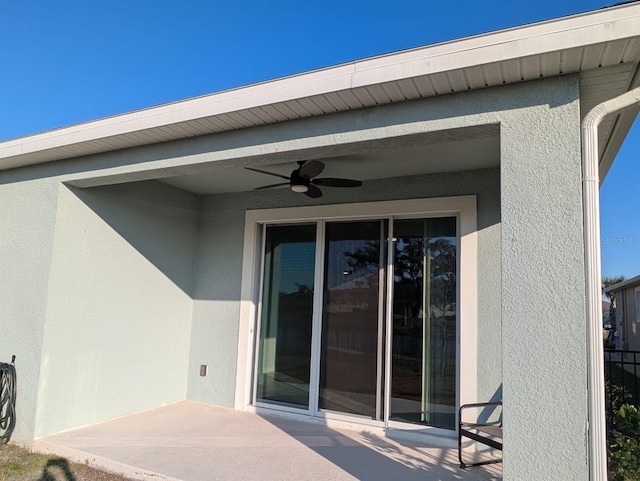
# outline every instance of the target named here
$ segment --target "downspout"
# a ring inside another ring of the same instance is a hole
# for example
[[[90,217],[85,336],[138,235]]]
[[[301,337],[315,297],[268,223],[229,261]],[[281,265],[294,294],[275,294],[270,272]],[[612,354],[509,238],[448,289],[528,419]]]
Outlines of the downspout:
[[[626,93],[597,105],[585,117],[582,123],[583,208],[586,285],[588,368],[588,445],[590,481],[607,481],[606,429],[605,420],[604,385],[604,372],[601,299],[602,294],[600,241],[599,184],[598,126],[605,117],[640,102],[640,86]]]

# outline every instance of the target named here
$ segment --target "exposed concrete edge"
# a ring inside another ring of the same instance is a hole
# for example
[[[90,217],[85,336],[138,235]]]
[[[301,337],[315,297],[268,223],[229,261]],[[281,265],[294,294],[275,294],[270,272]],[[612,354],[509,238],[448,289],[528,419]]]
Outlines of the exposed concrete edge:
[[[91,467],[116,474],[122,475],[132,479],[144,481],[183,481],[183,480],[133,466],[111,460],[107,458],[83,451],[49,442],[44,439],[39,439],[34,442],[33,451],[45,454],[54,454],[66,458],[71,461],[85,464]]]

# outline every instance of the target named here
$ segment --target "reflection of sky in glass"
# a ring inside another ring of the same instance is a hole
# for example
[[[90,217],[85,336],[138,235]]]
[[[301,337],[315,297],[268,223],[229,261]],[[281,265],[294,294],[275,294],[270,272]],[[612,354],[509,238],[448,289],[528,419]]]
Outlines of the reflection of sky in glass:
[[[315,254],[315,242],[300,242],[283,244],[278,247],[281,251],[281,269],[280,292],[288,294],[298,291],[298,285],[304,285],[312,289],[314,282]]]
[[[443,240],[448,241],[451,245],[455,246],[456,244],[456,237],[449,237],[443,236],[441,237],[431,237],[427,238],[427,242],[434,242],[439,240]],[[405,242],[406,237],[398,239],[397,244],[397,249],[404,249],[410,244],[407,242]]]

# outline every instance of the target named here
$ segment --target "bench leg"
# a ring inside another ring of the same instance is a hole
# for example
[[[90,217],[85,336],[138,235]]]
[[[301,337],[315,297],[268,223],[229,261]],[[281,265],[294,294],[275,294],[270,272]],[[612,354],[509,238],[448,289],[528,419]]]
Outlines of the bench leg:
[[[462,435],[459,430],[458,435],[458,457],[460,464],[460,468],[464,469],[468,466],[463,462],[462,455]]]
[[[500,463],[502,462],[502,459],[495,459],[483,461],[475,463],[467,464],[463,462],[462,455],[462,435],[459,430],[458,437],[458,457],[460,464],[460,469],[466,469],[467,467],[471,467],[485,465]]]

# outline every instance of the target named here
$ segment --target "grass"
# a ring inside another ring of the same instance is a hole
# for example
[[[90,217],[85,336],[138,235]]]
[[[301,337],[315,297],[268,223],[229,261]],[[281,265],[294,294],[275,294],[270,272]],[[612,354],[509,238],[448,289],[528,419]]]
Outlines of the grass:
[[[0,445],[0,480],[7,481],[132,481],[122,476],[97,470],[85,464],[73,463],[64,458],[53,455],[47,455],[32,453],[25,449],[12,445]]]

